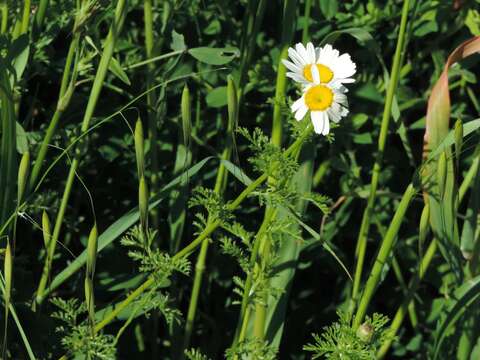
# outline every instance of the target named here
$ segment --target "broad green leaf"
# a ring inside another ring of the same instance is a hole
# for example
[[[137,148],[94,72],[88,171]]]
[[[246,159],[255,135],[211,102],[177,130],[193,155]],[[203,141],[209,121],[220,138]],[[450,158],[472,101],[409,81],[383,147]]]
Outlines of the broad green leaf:
[[[28,144],[28,140],[27,135],[25,131],[19,122],[17,120],[16,125],[16,137],[17,145],[16,143],[17,150],[21,155],[29,150]]]
[[[216,108],[222,107],[227,105],[227,88],[226,86],[222,86],[216,88],[212,90],[207,94],[206,99],[207,105],[211,107]]]
[[[234,47],[218,48],[202,47],[198,47],[187,50],[189,54],[199,61],[212,65],[223,65],[228,63],[241,55],[238,49]]]
[[[8,56],[14,68],[16,73],[16,78],[18,82],[21,78],[28,62],[29,54],[29,39],[28,35],[24,34],[14,40],[9,50]]]
[[[319,0],[319,5],[322,12],[326,19],[328,19],[328,20],[332,18],[337,14],[338,10],[338,1],[336,0]]]
[[[170,46],[172,50],[177,51],[181,51],[186,49],[186,47],[183,35],[178,33],[174,30],[172,32],[172,41]]]

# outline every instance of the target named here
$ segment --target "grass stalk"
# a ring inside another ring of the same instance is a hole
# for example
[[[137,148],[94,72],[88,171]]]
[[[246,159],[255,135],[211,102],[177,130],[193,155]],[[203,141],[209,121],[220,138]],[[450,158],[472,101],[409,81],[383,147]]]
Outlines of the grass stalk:
[[[373,168],[369,195],[367,205],[364,211],[360,229],[357,240],[356,253],[356,267],[354,277],[354,282],[352,292],[352,307],[356,306],[357,299],[359,292],[361,281],[368,237],[371,221],[371,216],[374,207],[379,178],[382,165],[392,108],[393,100],[397,87],[400,76],[402,54],[405,42],[408,16],[410,1],[404,0],[398,37],[388,86],[378,142],[378,150]]]
[[[417,191],[415,187],[411,184],[409,184],[404,193],[389,227],[387,231],[386,235],[382,241],[379,251],[374,264],[358,306],[353,324],[354,329],[359,327],[363,320],[372,297],[379,283],[381,274],[385,263],[387,262],[392,250],[396,236],[410,204]]]
[[[21,29],[21,33],[23,34],[27,33],[29,24],[31,9],[31,1],[29,0],[25,0],[24,5],[24,7],[22,16]]]
[[[1,18],[0,29],[0,34],[4,34],[7,32],[8,24],[8,4],[6,0],[0,0],[0,14]]]
[[[85,133],[88,129],[91,120],[108,70],[108,66],[113,55],[116,41],[122,27],[126,11],[126,0],[119,0],[116,4],[115,17],[108,34],[105,42],[103,51],[90,94],[81,127],[81,132]],[[60,206],[55,223],[49,251],[51,255],[46,258],[42,274],[36,294],[36,298],[38,303],[42,302],[44,292],[51,269],[51,263],[60,232],[73,183],[80,160],[80,156],[77,152],[71,164]]]
[[[58,99],[57,107],[47,129],[46,134],[42,141],[39,151],[34,164],[29,182],[29,188],[32,189],[35,187],[37,181],[51,141],[54,134],[57,128],[59,120],[69,104],[74,87],[73,82],[69,85],[71,72],[75,54],[79,44],[80,35],[77,31],[73,36],[72,40],[70,44],[63,72]],[[76,68],[77,64],[75,61],[73,72],[76,73]],[[69,95],[71,96],[66,96],[67,92],[70,88]]]
[[[47,9],[49,4],[49,0],[40,0],[35,16],[34,21],[34,26],[37,31],[41,29],[43,26]]]
[[[158,140],[157,115],[155,108],[157,100],[156,92],[151,90],[154,79],[154,71],[155,67],[153,63],[149,63],[147,66],[146,79],[147,99],[148,125],[148,136],[150,143],[151,174],[150,181],[151,196],[153,197],[157,194],[158,186],[159,163],[158,156]],[[155,57],[154,46],[153,17],[152,4],[152,0],[144,0],[144,20],[145,42],[145,49],[147,61]],[[159,227],[158,211],[152,208],[151,213],[152,223],[155,229]]]

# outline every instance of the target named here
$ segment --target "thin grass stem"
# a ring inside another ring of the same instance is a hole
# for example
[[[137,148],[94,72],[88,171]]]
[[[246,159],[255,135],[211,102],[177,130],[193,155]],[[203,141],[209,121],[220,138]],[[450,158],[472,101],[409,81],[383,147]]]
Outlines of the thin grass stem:
[[[359,293],[362,275],[367,242],[371,221],[371,217],[375,202],[377,189],[382,165],[392,108],[393,100],[397,87],[400,76],[402,52],[404,49],[410,0],[404,0],[399,31],[393,63],[388,86],[378,142],[378,151],[373,168],[369,195],[367,205],[363,214],[360,230],[358,236],[356,250],[356,265],[352,295],[352,307],[356,306],[357,298]]]

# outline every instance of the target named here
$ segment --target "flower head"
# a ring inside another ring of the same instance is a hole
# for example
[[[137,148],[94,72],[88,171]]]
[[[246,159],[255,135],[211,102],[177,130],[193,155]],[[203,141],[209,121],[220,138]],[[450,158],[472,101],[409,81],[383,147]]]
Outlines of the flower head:
[[[301,98],[294,102],[290,109],[295,113],[295,119],[299,121],[303,119],[308,112],[310,112],[311,119],[314,126],[314,131],[319,134],[328,135],[330,128],[330,121],[339,122],[341,118],[348,114],[346,93],[347,89],[342,86],[336,87],[332,87],[321,82],[320,74],[317,68],[313,66],[312,73],[312,78],[313,82],[305,87]]]
[[[289,48],[288,52],[290,60],[283,60],[283,64],[290,70],[287,74],[287,76],[300,83],[306,86],[313,82],[313,70],[316,69],[319,75],[321,84],[328,84],[333,87],[339,87],[345,83],[351,83],[355,81],[352,77],[356,71],[356,65],[352,61],[348,53],[340,55],[339,51],[335,49],[329,44],[323,47],[315,49],[310,41],[306,46],[300,43],[296,43],[295,48]]]

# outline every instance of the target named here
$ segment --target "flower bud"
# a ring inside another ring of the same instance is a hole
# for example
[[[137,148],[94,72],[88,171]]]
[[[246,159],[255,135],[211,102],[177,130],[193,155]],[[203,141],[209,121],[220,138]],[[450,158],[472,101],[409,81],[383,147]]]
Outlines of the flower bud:
[[[231,132],[236,124],[237,122],[238,110],[238,106],[237,89],[233,77],[229,74],[227,81],[227,94],[228,116],[228,131]]]
[[[190,143],[191,129],[191,107],[190,92],[188,87],[185,83],[185,85],[182,93],[181,104],[182,127],[184,142],[185,147]]]
[[[138,174],[139,178],[143,177],[144,173],[144,137],[143,126],[140,118],[138,118],[136,122],[134,139],[137,167]]]
[[[28,151],[27,150],[22,156],[18,171],[18,179],[17,200],[17,204],[20,205],[22,201],[24,193],[27,180],[29,175],[30,165],[30,156]]]
[[[374,329],[372,325],[368,323],[362,323],[357,330],[356,334],[358,338],[362,341],[366,343],[370,343],[373,337],[374,333]]]
[[[447,167],[447,160],[446,151],[442,152],[439,158],[437,165],[437,181],[439,193],[440,197],[443,198],[444,194],[446,181]]]
[[[48,215],[48,213],[44,210],[42,214],[42,229],[44,244],[46,249],[48,249],[50,241],[52,236],[51,229],[50,221]]]
[[[96,225],[95,223],[91,231],[88,239],[87,250],[87,277],[93,278],[93,275],[95,271],[96,260],[97,254],[97,244],[98,234]]]

